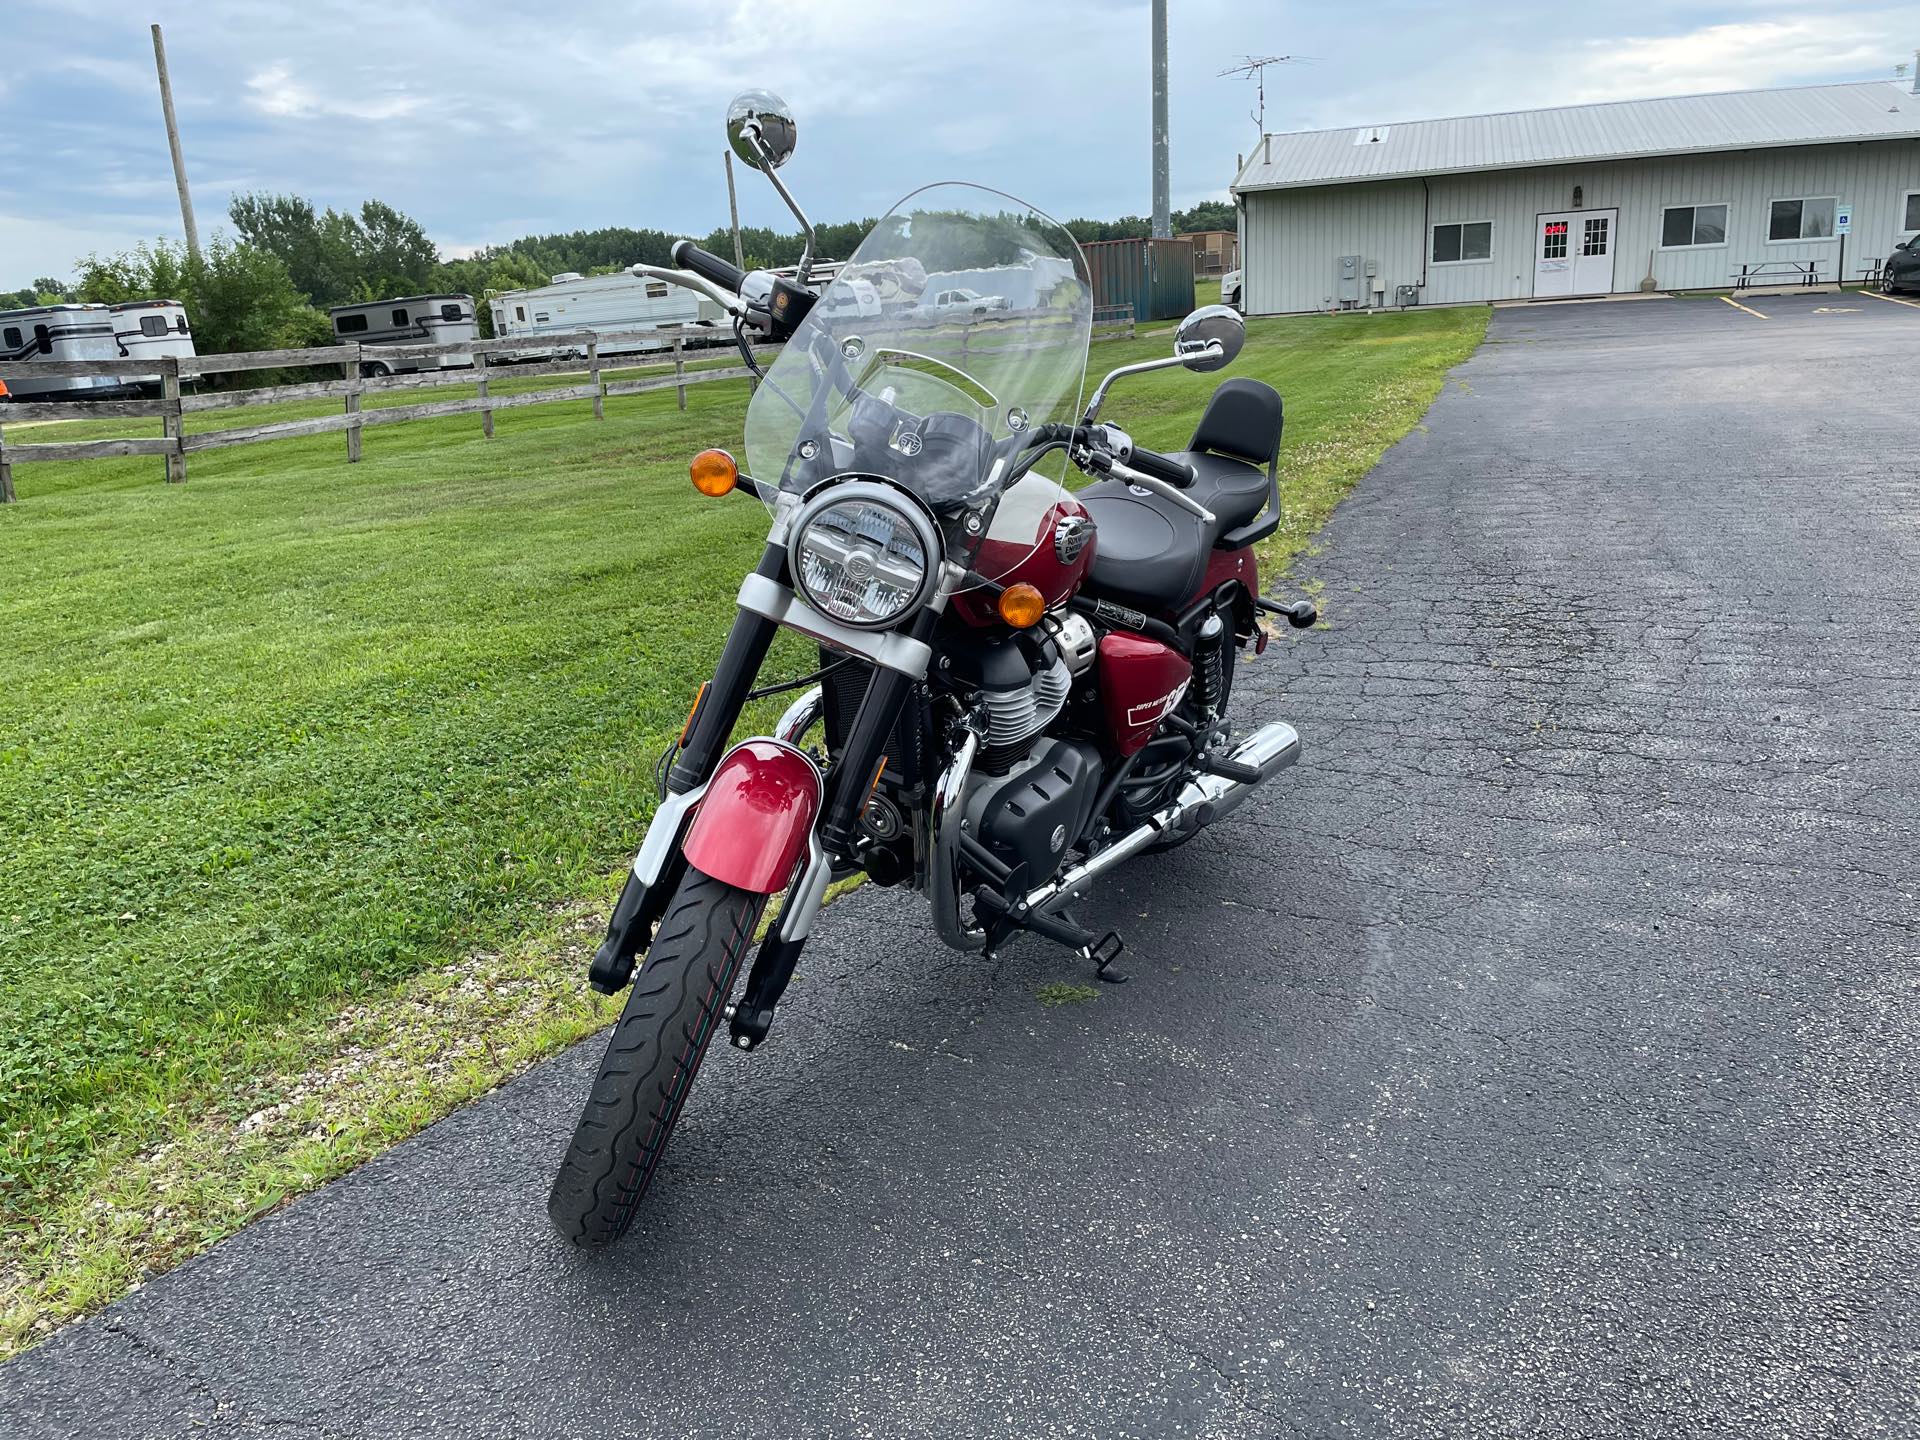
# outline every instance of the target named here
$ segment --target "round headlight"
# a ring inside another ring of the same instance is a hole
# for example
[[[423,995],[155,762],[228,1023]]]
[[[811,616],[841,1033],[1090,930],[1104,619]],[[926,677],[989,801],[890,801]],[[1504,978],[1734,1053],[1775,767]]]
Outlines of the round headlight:
[[[928,601],[942,556],[936,526],[914,503],[882,484],[856,481],[831,486],[808,502],[796,520],[788,556],[797,589],[810,604],[830,618],[857,628],[884,628],[897,623]]]

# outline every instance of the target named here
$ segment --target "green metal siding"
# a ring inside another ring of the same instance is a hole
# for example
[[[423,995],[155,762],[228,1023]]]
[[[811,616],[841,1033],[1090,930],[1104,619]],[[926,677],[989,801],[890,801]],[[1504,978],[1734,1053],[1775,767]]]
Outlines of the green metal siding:
[[[1182,318],[1193,310],[1194,289],[1193,252],[1189,241],[1178,239],[1127,239],[1091,242],[1083,245],[1092,278],[1095,307],[1131,306],[1137,321]]]

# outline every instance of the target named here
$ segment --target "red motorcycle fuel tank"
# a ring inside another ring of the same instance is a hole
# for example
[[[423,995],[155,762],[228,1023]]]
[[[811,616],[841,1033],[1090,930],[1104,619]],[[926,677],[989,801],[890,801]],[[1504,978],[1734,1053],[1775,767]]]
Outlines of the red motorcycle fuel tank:
[[[1100,639],[1097,650],[1096,677],[1106,718],[1117,750],[1123,756],[1133,755],[1151,739],[1163,717],[1180,705],[1192,676],[1190,662],[1169,647],[1143,636],[1111,631]]]
[[[972,569],[1003,587],[1024,581],[1040,590],[1049,610],[1061,604],[1081,586],[1091,564],[1097,541],[1092,520],[1084,506],[1050,480],[1029,476],[1014,485],[1001,498],[975,556]],[[966,622],[978,626],[1003,625],[995,609],[996,591],[977,588],[954,597],[953,608]]]

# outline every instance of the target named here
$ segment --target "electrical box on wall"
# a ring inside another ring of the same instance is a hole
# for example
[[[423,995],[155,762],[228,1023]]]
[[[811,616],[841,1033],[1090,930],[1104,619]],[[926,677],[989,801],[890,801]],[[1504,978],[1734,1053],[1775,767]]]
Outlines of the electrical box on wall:
[[[1364,257],[1357,255],[1339,256],[1336,262],[1336,283],[1335,296],[1340,303],[1350,305],[1360,304],[1362,298],[1361,269]]]

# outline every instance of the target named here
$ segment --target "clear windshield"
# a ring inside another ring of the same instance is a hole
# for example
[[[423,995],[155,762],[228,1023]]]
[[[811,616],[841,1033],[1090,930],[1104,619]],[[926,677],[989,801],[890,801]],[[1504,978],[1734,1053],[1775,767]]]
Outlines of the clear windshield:
[[[1065,228],[1010,196],[967,184],[939,184],[915,191],[878,222],[771,366],[747,410],[747,471],[767,487],[803,494],[830,480],[851,476],[880,477],[913,492],[931,508],[945,537],[948,558],[996,581],[1030,554],[1065,475],[1065,454],[1057,449],[1033,460],[1038,427],[1078,417],[1092,317],[1091,291],[1084,257]],[[1009,489],[1020,492],[1001,526],[992,521]]]

